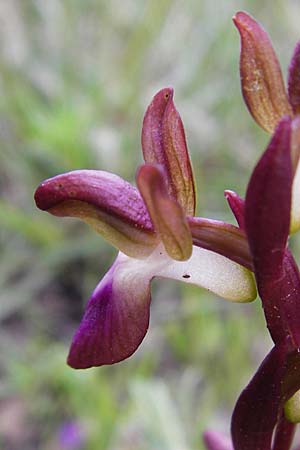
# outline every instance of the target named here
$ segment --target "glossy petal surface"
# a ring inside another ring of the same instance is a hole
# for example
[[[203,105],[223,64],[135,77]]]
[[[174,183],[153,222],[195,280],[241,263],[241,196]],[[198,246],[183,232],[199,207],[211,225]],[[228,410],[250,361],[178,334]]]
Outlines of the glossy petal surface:
[[[245,208],[246,229],[257,275],[260,279],[270,278],[274,279],[281,273],[283,260],[290,226],[291,193],[292,185],[292,173],[290,149],[291,121],[287,117],[280,122],[270,143],[254,170],[247,189]]]
[[[284,118],[277,128],[274,136],[266,151],[257,165],[251,178],[247,191],[245,208],[246,228],[253,259],[258,288],[262,300],[268,327],[275,344],[288,336],[290,337],[292,345],[296,348],[300,348],[300,310],[299,306],[300,284],[299,271],[292,256],[286,247],[289,230],[290,217],[292,171],[290,157],[290,120]]]
[[[289,100],[295,114],[300,114],[300,79],[299,75],[300,67],[300,42],[298,42],[294,50],[294,51],[289,68],[288,84],[288,88]]]
[[[294,346],[299,348],[300,342],[300,333],[299,329],[300,317],[298,302],[300,291],[300,283],[298,270],[290,253],[285,250],[289,231],[290,216],[292,172],[290,156],[290,120],[284,118],[279,125],[273,138],[266,151],[257,165],[253,173],[247,190],[245,211],[246,221],[246,228],[253,257],[259,292],[262,299],[268,327],[274,342],[278,342],[286,336],[290,336]]]
[[[163,166],[165,173],[168,191],[171,196],[178,201],[187,215],[194,215],[195,209],[195,190],[192,169],[188,153],[183,125],[179,114],[174,106],[173,97],[173,89],[169,88],[164,88],[155,95],[145,114],[143,123],[142,134],[142,145],[144,158],[146,163],[159,164]]]
[[[194,245],[213,251],[226,257],[238,263],[251,270],[253,270],[252,258],[245,232],[233,225],[220,221],[210,219],[189,217],[188,221],[192,235]]]
[[[207,289],[229,300],[240,302],[253,300],[256,295],[255,286],[250,272],[220,255],[195,247],[191,258],[187,261],[181,262],[175,261],[166,254],[161,244],[150,256],[142,260],[128,257],[120,253],[114,264],[96,288],[89,301],[82,321],[73,339],[68,359],[68,364],[74,368],[85,368],[116,363],[128,357],[135,351],[142,341],[147,331],[149,322],[150,288],[150,281],[154,276],[178,280],[198,285]]]
[[[164,171],[157,165],[146,164],[140,167],[137,174],[137,183],[138,187],[147,207],[153,223],[163,243],[168,254],[175,260],[186,260],[191,256],[192,250],[192,237],[182,207],[173,199],[168,195],[165,179]]]
[[[240,34],[241,38],[240,72],[243,97],[248,108],[253,117],[260,126],[268,132],[272,133],[280,119],[285,115],[292,115],[293,112],[289,104],[279,63],[268,35],[261,25],[245,12],[238,12],[233,20]]]
[[[199,286],[209,290],[226,299],[235,302],[248,302],[253,301],[256,297],[256,287],[252,273],[248,270],[232,261],[216,253],[194,246],[192,255],[190,259],[186,261],[175,261],[170,258],[166,258],[159,248],[149,257],[156,261],[155,277],[168,278],[181,281]],[[161,258],[162,264],[159,263]]]
[[[82,321],[73,339],[67,363],[74,368],[85,368],[116,363],[128,357],[135,351],[142,341],[147,331],[149,323],[150,289],[150,280],[153,275],[140,270],[137,260],[128,257],[120,253],[114,264],[101,281],[93,293],[89,301]]]
[[[137,189],[116,175],[107,172],[90,170],[79,170],[54,177],[43,182],[38,188],[35,194],[36,203],[39,208],[57,216],[78,217],[89,224],[106,239],[125,253],[131,256],[143,257],[151,252],[157,243],[157,240],[149,214]]]

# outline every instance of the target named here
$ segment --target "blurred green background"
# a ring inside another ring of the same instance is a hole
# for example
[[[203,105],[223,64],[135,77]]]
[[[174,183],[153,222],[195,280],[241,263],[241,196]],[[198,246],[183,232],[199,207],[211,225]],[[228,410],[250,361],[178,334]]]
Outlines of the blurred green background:
[[[155,281],[152,285],[151,327],[143,345],[129,360],[111,367],[77,371],[70,369],[65,362],[71,337],[79,323],[86,300],[115,257],[116,251],[85,225],[75,220],[54,218],[35,209],[33,191],[43,179],[75,168],[97,168],[115,172],[133,183],[137,165],[141,163],[140,132],[144,110],[157,90],[170,84],[175,90],[175,102],[184,122],[198,188],[198,214],[234,222],[222,194],[228,187],[243,195],[251,171],[269,137],[255,125],[245,108],[240,91],[238,70],[239,38],[230,18],[237,10],[246,9],[265,25],[271,36],[285,73],[294,44],[299,37],[300,3],[296,0],[188,0],[184,1],[158,0],[1,0],[0,5],[0,247],[1,251],[0,270],[0,448],[4,450],[57,450],[74,449],[97,450],[203,450],[201,435],[204,428],[213,427],[228,432],[231,412],[239,393],[271,345],[265,326],[259,301],[249,305],[230,304],[203,290],[168,281]]]

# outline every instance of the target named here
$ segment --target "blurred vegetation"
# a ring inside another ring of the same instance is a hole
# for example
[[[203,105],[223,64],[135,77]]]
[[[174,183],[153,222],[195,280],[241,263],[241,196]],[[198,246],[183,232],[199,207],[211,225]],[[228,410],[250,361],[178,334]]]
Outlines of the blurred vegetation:
[[[167,0],[11,0],[0,2],[0,136],[0,250],[0,321],[0,448],[4,450],[55,450],[74,449],[97,450],[202,450],[201,433],[206,426],[228,431],[231,411],[239,393],[270,346],[259,301],[251,305],[228,304],[205,291],[171,282],[155,281],[152,286],[152,314],[150,330],[141,348],[131,359],[114,366],[75,372],[65,364],[68,347],[89,295],[114,258],[116,251],[86,226],[73,220],[56,219],[35,209],[33,193],[38,183],[47,177],[76,168],[99,168],[117,173],[133,182],[137,165],[141,162],[140,129],[145,108],[158,88],[171,84],[175,89],[175,101],[184,121],[198,187],[198,214],[233,221],[223,196],[224,189],[231,188],[243,195],[249,175],[268,138],[253,122],[243,104],[239,86],[238,64],[239,38],[230,19],[236,10],[245,9],[262,22],[270,33],[285,71],[295,42],[299,37],[300,4],[295,0],[277,0],[262,2],[255,0],[188,0],[184,2]]]

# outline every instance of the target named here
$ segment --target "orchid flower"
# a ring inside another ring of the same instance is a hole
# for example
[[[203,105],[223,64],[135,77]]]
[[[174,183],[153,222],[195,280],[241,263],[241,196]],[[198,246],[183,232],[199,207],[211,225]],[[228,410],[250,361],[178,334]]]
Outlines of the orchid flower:
[[[267,325],[275,346],[265,359],[254,377],[239,398],[232,416],[232,437],[235,450],[280,450],[289,450],[295,428],[284,416],[284,406],[287,401],[300,387],[300,310],[299,306],[300,290],[300,277],[298,267],[287,245],[289,231],[293,176],[291,152],[292,118],[284,117],[279,123],[269,145],[253,171],[247,190],[245,204],[245,226],[251,252],[258,289],[263,304]]]
[[[293,175],[291,154],[292,118],[282,117],[267,148],[255,168],[248,185],[245,202],[231,202],[235,212],[244,213],[244,223],[258,289],[262,301],[268,329],[274,342],[274,347],[266,357],[253,378],[241,394],[236,404],[232,417],[231,429],[232,439],[232,448],[225,437],[215,432],[209,432],[204,435],[204,441],[208,450],[288,450],[291,446],[295,430],[295,425],[300,415],[299,395],[300,383],[300,312],[299,304],[300,292],[300,276],[298,267],[287,245],[289,233]]]
[[[285,88],[282,74],[278,60],[269,37],[261,25],[245,12],[238,12],[233,19],[241,37],[240,71],[242,92],[247,107],[258,124],[267,131],[272,133],[284,115],[291,117],[289,125],[281,123],[281,131],[275,131],[279,140],[278,144],[274,143],[275,148],[281,145],[286,154],[281,153],[281,161],[274,170],[275,163],[266,163],[271,156],[264,156],[261,161],[261,176],[267,179],[258,181],[259,169],[251,188],[256,194],[250,196],[246,210],[248,217],[247,233],[252,254],[259,249],[258,264],[254,261],[255,271],[259,292],[263,303],[268,327],[276,346],[279,342],[288,337],[294,350],[300,348],[300,320],[297,304],[300,292],[299,271],[293,258],[286,246],[288,237],[287,226],[290,233],[300,229],[300,91],[300,41],[296,44],[288,71],[288,89]],[[299,421],[300,405],[298,400],[298,392],[286,404],[283,416],[294,422]],[[273,243],[270,235],[277,219],[277,237],[273,236]],[[261,220],[261,228],[258,224],[257,209],[260,214],[270,215]],[[292,433],[292,428],[285,427],[283,434],[287,435],[287,428]],[[287,444],[277,448],[290,448]],[[277,171],[278,181],[273,170]],[[275,149],[272,154],[277,158]],[[277,437],[283,433],[277,432]],[[269,252],[273,247],[273,254]],[[267,188],[269,182],[271,187]]]
[[[230,449],[230,445],[236,450],[290,450],[295,432],[295,424],[300,420],[300,312],[299,304],[300,292],[300,277],[298,267],[287,245],[289,233],[299,229],[300,190],[299,177],[300,120],[298,115],[300,111],[300,79],[298,75],[300,67],[300,44],[297,45],[289,69],[289,88],[286,94],[279,64],[267,34],[259,24],[246,13],[240,12],[233,18],[241,36],[241,53],[240,66],[242,90],[246,104],[257,123],[268,132],[273,133],[270,143],[255,168],[248,185],[245,202],[234,193],[228,192],[229,204],[240,226],[246,233],[259,294],[261,298],[268,328],[275,346],[266,357],[250,382],[240,395],[233,412],[231,426],[232,444],[228,443],[223,436],[211,431],[203,437],[208,450],[217,450]]]
[[[256,288],[251,271],[252,265],[248,243],[243,229],[218,221],[194,217],[195,211],[195,189],[191,165],[188,153],[182,121],[173,103],[173,89],[165,88],[156,94],[145,114],[142,131],[142,146],[145,163],[137,172],[136,180],[138,189],[116,175],[98,170],[79,170],[56,176],[43,182],[38,188],[35,194],[36,203],[39,208],[57,216],[77,217],[85,221],[120,251],[116,260],[93,292],[80,325],[73,339],[68,358],[68,364],[76,369],[116,363],[130,356],[141,343],[148,329],[150,300],[150,282],[154,277],[175,279],[203,287],[228,300],[239,302],[252,301],[256,296]]]
[[[283,116],[287,115],[294,119],[292,125],[292,168],[294,174],[290,228],[290,232],[294,232],[300,229],[300,165],[299,161],[300,149],[300,79],[299,75],[300,67],[300,41],[295,47],[288,71],[288,89],[285,88],[281,68],[269,37],[263,27],[248,14],[244,12],[238,12],[233,19],[241,37],[240,71],[242,92],[246,104],[251,114],[258,125],[269,133],[273,133],[277,124]]]

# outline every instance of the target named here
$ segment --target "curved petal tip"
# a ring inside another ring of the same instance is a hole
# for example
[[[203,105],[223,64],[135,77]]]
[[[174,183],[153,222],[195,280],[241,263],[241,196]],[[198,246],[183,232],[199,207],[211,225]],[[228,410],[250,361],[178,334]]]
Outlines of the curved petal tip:
[[[132,355],[141,343],[147,331],[149,323],[150,291],[149,279],[135,270],[135,262],[121,253],[114,264],[96,288],[90,299],[81,323],[73,339],[67,362],[72,367],[76,369],[83,369],[91,367],[112,364],[122,361]]]

